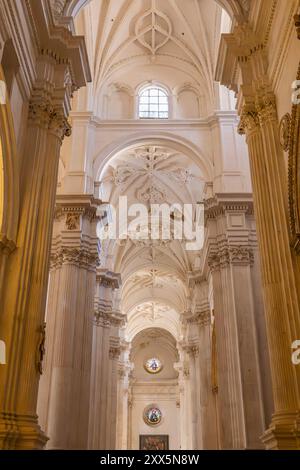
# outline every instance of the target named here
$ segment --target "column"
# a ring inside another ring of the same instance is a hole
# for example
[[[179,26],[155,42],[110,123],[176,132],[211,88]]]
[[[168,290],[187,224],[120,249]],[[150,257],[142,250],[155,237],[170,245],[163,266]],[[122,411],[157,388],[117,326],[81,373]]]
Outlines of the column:
[[[261,364],[268,365],[264,349],[260,350],[258,346],[258,326],[260,330],[260,342],[266,346],[266,337],[264,333],[263,311],[260,299],[261,293],[253,279],[258,275],[254,254],[257,250],[253,212],[253,205],[250,197],[218,195],[219,196],[206,201],[206,251],[207,273],[211,278],[213,293],[218,373],[218,410],[220,437],[220,445],[222,449],[256,449],[262,446],[260,437],[264,431],[268,406],[264,393],[267,383],[263,376],[269,376],[269,368],[261,370]]]
[[[50,250],[60,146],[64,137],[70,134],[70,127],[66,118],[68,106],[63,100],[64,93],[67,102],[70,98],[67,91],[69,85],[59,78],[63,67],[57,65],[53,58],[44,56],[39,59],[40,77],[29,104],[28,125],[24,148],[24,163],[21,169],[20,184],[20,204],[19,227],[16,244],[17,248],[8,258],[1,298],[0,331],[7,348],[7,365],[0,370],[0,449],[21,449],[42,448],[48,440],[38,425],[36,409],[40,369],[43,353],[44,331],[44,312],[46,300]],[[49,88],[53,90],[49,96]]]
[[[92,339],[92,328],[94,304],[96,269],[98,262],[98,240],[96,234],[97,217],[96,212],[99,201],[90,196],[57,196],[51,258],[51,265],[46,316],[46,353],[44,371],[40,383],[38,409],[42,426],[49,438],[47,449],[86,449],[87,445],[91,365]]]
[[[194,409],[194,403],[192,403],[191,389],[190,384],[190,374],[188,360],[188,355],[183,348],[179,348],[180,352],[180,362],[174,364],[174,369],[178,371],[178,381],[180,413],[181,450],[193,450],[192,433],[192,413]]]
[[[117,429],[117,391],[118,379],[119,359],[121,351],[120,340],[120,330],[123,324],[123,317],[114,301],[115,297],[114,292],[121,286],[120,275],[111,272],[102,268],[97,271],[95,306],[95,317],[93,329],[93,347],[92,356],[91,379],[89,431],[89,449],[99,449],[103,450],[116,448]]]
[[[269,428],[264,435],[263,441],[268,449],[299,449],[299,414],[300,408],[299,379],[299,372],[291,362],[291,346],[293,341],[300,337],[300,322],[296,280],[294,272],[292,254],[290,249],[286,209],[286,203],[284,199],[283,179],[285,174],[283,155],[280,148],[277,130],[277,118],[274,94],[259,95],[255,104],[244,106],[241,117],[240,132],[246,133],[249,150],[260,250],[263,289],[271,369],[275,411]]]
[[[186,318],[188,326],[189,341],[197,341],[199,350],[199,354],[196,357],[197,379],[199,419],[199,425],[201,428],[201,441],[198,448],[206,449],[218,449],[216,404],[212,388],[212,357],[211,334],[211,316],[210,307],[208,301],[208,284],[204,278],[196,274],[190,274],[189,284],[192,291],[192,310],[191,315]]]
[[[219,79],[226,85],[238,90],[238,109],[241,118],[239,132],[246,135],[249,152],[258,238],[260,247],[260,255],[266,323],[274,400],[274,412],[271,423],[263,437],[263,441],[267,449],[299,449],[300,381],[300,369],[293,365],[291,359],[291,344],[300,337],[299,279],[299,262],[294,247],[297,240],[293,239],[293,230],[289,231],[288,216],[288,176],[285,169],[283,152],[280,145],[276,98],[272,88],[267,59],[268,55],[263,43],[247,24],[236,28],[232,34],[224,35],[222,41],[222,55],[227,47],[226,56],[221,58],[225,67],[219,65]],[[239,77],[237,85],[229,70],[239,70],[234,76]]]
[[[190,413],[191,421],[191,450],[202,450],[201,429],[200,419],[201,417],[197,399],[198,393],[197,368],[196,370],[196,358],[199,353],[199,348],[197,343],[194,344],[189,342],[184,346],[184,351],[188,354],[189,358],[189,368],[190,388],[190,392],[191,414]]]
[[[122,340],[121,345],[121,357],[119,362],[118,377],[118,395],[117,418],[117,440],[116,449],[121,450],[128,450],[128,411],[129,389],[129,378],[131,373],[133,369],[133,364],[129,360],[130,348],[130,344]]]

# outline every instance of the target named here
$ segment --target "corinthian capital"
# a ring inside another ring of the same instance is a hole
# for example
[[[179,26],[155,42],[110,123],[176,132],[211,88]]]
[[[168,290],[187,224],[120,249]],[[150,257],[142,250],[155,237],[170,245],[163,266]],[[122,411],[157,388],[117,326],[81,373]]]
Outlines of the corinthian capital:
[[[258,117],[259,117],[260,125],[265,125],[263,124],[272,120],[277,120],[277,112],[276,99],[274,93],[270,92],[272,93],[266,93],[261,96],[258,96],[256,102],[256,106]]]
[[[259,128],[259,116],[256,110],[252,109],[245,105],[242,110],[242,111],[238,128],[238,132],[241,136],[242,135],[252,132],[257,129]]]

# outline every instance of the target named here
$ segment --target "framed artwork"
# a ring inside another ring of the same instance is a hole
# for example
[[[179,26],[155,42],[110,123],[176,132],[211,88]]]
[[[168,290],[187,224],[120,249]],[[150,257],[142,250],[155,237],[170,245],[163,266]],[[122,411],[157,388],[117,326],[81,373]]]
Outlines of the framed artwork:
[[[169,450],[169,436],[167,435],[140,435],[140,450],[147,451],[162,451]]]

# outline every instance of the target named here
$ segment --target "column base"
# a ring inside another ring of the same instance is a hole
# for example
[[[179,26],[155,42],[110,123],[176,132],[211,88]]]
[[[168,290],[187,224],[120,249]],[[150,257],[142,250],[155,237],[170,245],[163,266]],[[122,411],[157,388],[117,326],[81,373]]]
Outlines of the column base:
[[[41,429],[38,423],[38,416],[18,415],[11,413],[0,413],[0,450],[42,450],[48,440],[48,438]]]
[[[277,413],[273,416],[272,421],[268,430],[264,434],[261,439],[265,446],[266,450],[300,450],[300,416],[299,412],[291,413],[287,413],[283,412],[281,413]]]

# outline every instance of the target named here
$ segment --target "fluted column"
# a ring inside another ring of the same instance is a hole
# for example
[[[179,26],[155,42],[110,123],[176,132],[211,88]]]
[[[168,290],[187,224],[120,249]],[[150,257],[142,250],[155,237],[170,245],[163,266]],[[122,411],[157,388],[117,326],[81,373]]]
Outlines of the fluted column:
[[[266,396],[265,391],[268,387],[269,364],[265,354],[266,340],[264,333],[263,311],[261,307],[261,293],[255,280],[259,275],[256,257],[257,246],[255,236],[255,228],[252,203],[249,197],[244,196],[244,201],[239,194],[226,200],[226,195],[216,197],[206,202],[206,226],[207,232],[206,245],[209,276],[213,292],[218,373],[218,413],[220,436],[220,445],[222,449],[256,449],[262,446],[260,438],[265,428],[267,415],[272,397]],[[264,347],[260,350],[257,338]],[[263,371],[261,365],[265,366]]]
[[[180,351],[181,361],[175,364],[174,365],[174,369],[178,371],[179,402],[180,406],[180,428],[181,440],[180,438],[181,445],[180,450],[190,450],[193,448],[192,435],[192,428],[191,424],[192,420],[192,415],[194,411],[195,406],[191,399],[190,372],[188,362],[187,353],[182,350]]]
[[[288,225],[284,185],[284,162],[278,136],[278,124],[274,94],[260,92],[254,104],[244,106],[241,117],[240,132],[246,133],[249,150],[260,251],[263,288],[272,380],[275,411],[268,431],[264,434],[263,441],[268,449],[299,449],[300,435],[300,403],[299,376],[300,372],[291,362],[291,348],[292,342],[300,337],[300,321],[296,279],[293,264],[293,257],[289,243]]]
[[[212,368],[211,325],[211,314],[208,302],[208,285],[203,277],[195,275],[190,275],[189,282],[193,292],[193,301],[192,314],[186,318],[188,326],[188,334],[191,340],[197,338],[199,352],[196,356],[197,381],[198,397],[197,407],[199,411],[199,425],[201,428],[198,439],[198,448],[202,448],[206,450],[218,448],[216,412],[216,406],[212,388]]]
[[[20,186],[21,201],[17,248],[7,260],[5,280],[2,288],[0,322],[1,338],[5,341],[7,348],[7,365],[0,370],[0,448],[8,449],[26,449],[43,447],[47,439],[38,425],[36,411],[39,376],[43,353],[44,332],[43,328],[49,264],[59,153],[63,137],[71,132],[67,121],[62,101],[56,97],[49,97],[46,78],[44,77],[45,89],[38,88],[33,93],[29,106],[28,124],[24,152],[24,164],[21,171]],[[49,58],[43,57],[40,62],[40,68],[44,73],[46,69],[54,75],[53,64],[49,65]],[[60,95],[64,88],[61,83]]]
[[[90,409],[89,416],[89,449],[115,449],[116,445],[117,431],[116,427],[117,419],[117,393],[118,377],[119,359],[121,351],[120,342],[120,329],[123,323],[123,317],[114,302],[114,291],[120,287],[120,275],[108,271],[104,269],[99,269],[97,275],[95,305],[95,319],[93,329],[93,343],[91,377]]]
[[[43,428],[49,437],[48,449],[87,449],[92,341],[92,328],[96,273],[96,267],[98,263],[98,241],[96,235],[97,218],[96,213],[98,202],[90,196],[58,196],[53,237],[47,311],[46,312],[46,353],[44,371],[40,383],[38,405],[38,411]]]
[[[196,359],[199,353],[199,347],[197,343],[187,343],[184,348],[189,357],[189,366],[190,388],[190,397],[191,403],[195,405],[192,407],[191,420],[191,450],[203,449],[202,448],[201,424],[200,421],[201,416],[197,398],[198,394],[198,385],[196,363]]]
[[[128,411],[129,389],[129,376],[133,368],[133,364],[129,362],[130,344],[123,341],[121,344],[121,357],[119,362],[118,377],[118,395],[117,418],[117,437],[116,448],[119,450],[127,450],[128,442]]]

